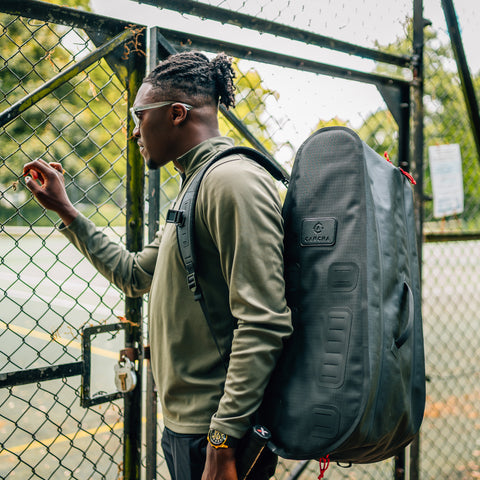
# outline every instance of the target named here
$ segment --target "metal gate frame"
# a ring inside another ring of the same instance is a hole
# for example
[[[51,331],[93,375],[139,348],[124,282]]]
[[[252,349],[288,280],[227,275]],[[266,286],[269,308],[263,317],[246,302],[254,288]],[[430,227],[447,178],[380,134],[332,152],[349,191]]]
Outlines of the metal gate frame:
[[[423,171],[423,32],[423,0],[414,0],[414,41],[412,57],[391,55],[245,15],[187,0],[177,3],[179,11],[228,23],[235,23],[247,28],[301,41],[385,63],[411,69],[413,73],[413,81],[348,69],[241,45],[156,27],[149,29],[150,49],[147,59],[141,55],[133,54],[121,59],[124,45],[137,35],[136,40],[145,52],[146,36],[134,32],[144,27],[85,12],[32,0],[3,0],[1,8],[2,12],[83,29],[98,49],[73,66],[68,68],[0,114],[0,126],[4,126],[28,108],[101,58],[105,59],[127,90],[127,109],[131,106],[143,78],[159,61],[178,50],[194,48],[210,51],[222,50],[236,57],[376,85],[399,126],[399,165],[408,170],[412,164],[419,180],[420,200],[423,192],[423,182],[419,173]],[[132,327],[126,329],[126,348],[136,351],[138,384],[134,392],[118,395],[124,397],[124,479],[138,479],[141,475],[141,452],[142,386],[146,382],[146,446],[146,474],[149,479],[156,478],[157,439],[156,434],[157,410],[155,388],[148,359],[142,335],[142,299],[127,298],[125,306],[126,318]],[[144,241],[144,206],[145,174],[143,162],[132,136],[134,122],[129,118],[127,124],[127,250],[141,251]],[[0,388],[15,385],[80,375],[88,377],[88,358],[80,362],[0,375]],[[160,171],[149,171],[149,192],[148,239],[152,241],[158,228],[160,209]],[[222,113],[250,144],[271,156],[235,115],[222,109]],[[410,479],[418,478],[418,444],[412,449]],[[396,461],[395,479],[405,478],[404,454],[400,454]],[[166,0],[142,1],[175,10],[175,5]],[[410,126],[413,103],[413,162],[410,161]],[[421,199],[417,211],[419,239],[422,231]],[[84,406],[92,405],[88,389],[84,389]],[[142,378],[144,359],[147,373],[146,379]],[[302,468],[296,468],[293,478],[301,474]],[[97,397],[95,403],[103,400]]]
[[[126,246],[129,251],[139,251],[143,246],[144,216],[144,164],[132,135],[134,127],[133,121],[128,115],[128,109],[132,106],[138,89],[145,74],[146,58],[138,52],[147,50],[143,33],[145,27],[74,9],[33,0],[7,0],[2,2],[1,12],[83,30],[97,48],[78,62],[62,71],[42,86],[29,94],[0,114],[0,128],[20,116],[23,112],[103,57],[127,91],[127,160]],[[0,388],[82,375],[81,404],[86,408],[118,398],[124,397],[124,422],[123,469],[125,478],[140,478],[141,444],[143,346],[142,333],[142,299],[126,298],[125,307],[126,323],[112,324],[84,329],[82,348],[84,355],[80,362],[0,374]],[[89,392],[90,378],[90,365],[89,346],[90,334],[98,334],[113,330],[125,329],[125,348],[138,351],[137,375],[138,385],[134,391],[126,394],[118,393],[90,398]],[[139,50],[132,51],[125,59],[125,46],[134,40]]]

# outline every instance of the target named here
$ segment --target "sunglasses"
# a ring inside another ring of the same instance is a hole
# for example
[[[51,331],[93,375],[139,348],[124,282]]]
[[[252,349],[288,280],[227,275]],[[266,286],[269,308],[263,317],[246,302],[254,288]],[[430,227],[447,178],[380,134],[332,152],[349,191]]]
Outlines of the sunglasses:
[[[186,110],[190,110],[194,107],[183,102],[169,101],[164,101],[162,102],[158,102],[141,106],[133,107],[130,108],[130,112],[134,121],[135,127],[139,129],[140,123],[140,119],[137,114],[142,111],[157,108],[159,108],[176,103],[178,103],[186,108]]]

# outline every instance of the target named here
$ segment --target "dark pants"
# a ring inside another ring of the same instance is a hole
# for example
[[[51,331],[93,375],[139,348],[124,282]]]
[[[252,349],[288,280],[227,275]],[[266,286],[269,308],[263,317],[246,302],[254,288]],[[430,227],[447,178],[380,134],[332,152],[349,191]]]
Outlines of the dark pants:
[[[172,480],[200,480],[203,472],[206,458],[206,449],[207,443],[206,434],[195,435],[175,433],[165,427],[162,438],[161,443],[168,469],[170,473]],[[248,480],[267,480],[274,475],[278,457],[265,447],[262,453],[254,468],[248,477]]]

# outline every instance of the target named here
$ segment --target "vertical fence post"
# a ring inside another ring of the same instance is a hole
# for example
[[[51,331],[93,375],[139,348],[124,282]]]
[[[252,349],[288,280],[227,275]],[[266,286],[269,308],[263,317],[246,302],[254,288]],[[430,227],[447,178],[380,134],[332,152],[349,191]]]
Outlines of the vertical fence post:
[[[413,60],[412,58],[413,76],[412,86],[413,88],[413,102],[414,106],[413,115],[413,170],[417,180],[415,208],[417,227],[418,251],[420,271],[420,280],[422,277],[422,261],[423,227],[424,185],[424,140],[423,121],[424,111],[423,106],[424,84],[424,28],[426,24],[423,14],[423,0],[414,0],[413,31]],[[420,434],[418,434],[410,448],[410,480],[418,480],[420,477]]]
[[[408,171],[410,170],[410,131],[411,93],[409,87],[403,87],[400,92],[400,116],[398,124],[399,128],[399,166]],[[404,480],[406,471],[405,460],[406,462],[406,453],[404,448],[395,456],[394,465],[394,480]]]
[[[156,480],[157,436],[157,417],[158,399],[152,371],[150,358],[146,364],[146,467],[146,479],[151,480]],[[160,207],[160,169],[150,169],[148,173],[148,241],[150,242],[154,241],[156,233],[159,227]],[[157,27],[149,28],[149,54],[147,60],[147,69],[149,73],[156,65],[158,61],[157,32]],[[148,331],[147,333],[147,342],[149,345]]]
[[[413,112],[413,167],[414,173],[417,178],[417,185],[416,189],[418,193],[416,197],[418,200],[416,206],[417,232],[417,237],[419,240],[419,259],[421,268],[421,263],[423,219],[423,204],[424,200],[423,196],[424,176],[423,172],[424,152],[424,139],[423,124],[424,110],[423,106],[424,84],[424,60],[423,56],[424,42],[424,28],[426,24],[423,15],[423,0],[414,0],[414,25],[413,48],[413,59],[412,63],[413,71],[413,78],[412,82],[413,90],[413,103],[414,107]]]
[[[480,160],[480,117],[479,108],[472,79],[469,68],[463,45],[462,37],[454,5],[452,0],[442,0],[442,8],[443,8],[451,42],[452,48],[455,58],[467,110],[476,147],[479,160]]]
[[[124,480],[140,480],[142,425],[142,388],[143,384],[142,373],[143,365],[142,342],[142,298],[130,298],[126,297],[126,318],[130,325],[125,335],[125,345],[139,352],[137,375],[138,382],[136,388],[125,396],[124,413]],[[127,110],[127,174],[126,197],[126,246],[129,251],[139,251],[143,248],[144,212],[144,163],[132,134],[134,127],[134,123]],[[128,67],[127,86],[127,105],[129,109],[132,105],[137,92],[145,73],[145,64],[143,35],[138,35],[137,42],[137,50],[129,52],[127,63]]]
[[[394,465],[395,463],[394,476],[394,480],[404,480],[405,478],[405,449],[401,449],[395,456]]]
[[[411,136],[410,131],[411,109],[411,91],[409,86],[401,87],[400,98],[400,111],[399,134],[399,166],[405,170],[410,172],[410,142]]]

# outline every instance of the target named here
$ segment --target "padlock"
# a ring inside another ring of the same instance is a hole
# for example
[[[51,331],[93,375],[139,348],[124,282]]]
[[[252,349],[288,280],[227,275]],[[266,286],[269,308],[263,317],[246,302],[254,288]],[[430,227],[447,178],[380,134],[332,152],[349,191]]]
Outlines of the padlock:
[[[132,391],[135,387],[137,382],[137,378],[135,370],[134,363],[128,358],[124,356],[114,367],[115,377],[115,384],[119,392],[126,393]]]

